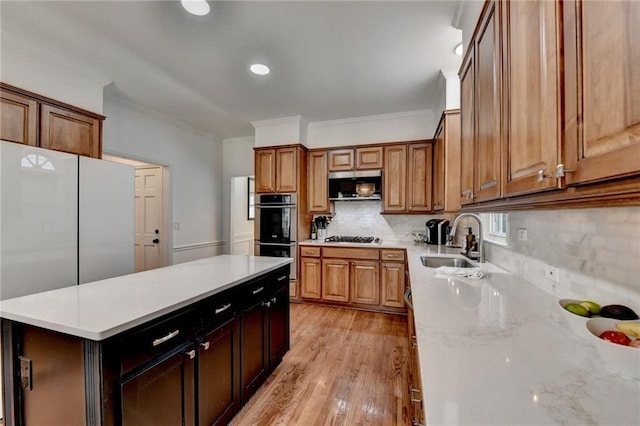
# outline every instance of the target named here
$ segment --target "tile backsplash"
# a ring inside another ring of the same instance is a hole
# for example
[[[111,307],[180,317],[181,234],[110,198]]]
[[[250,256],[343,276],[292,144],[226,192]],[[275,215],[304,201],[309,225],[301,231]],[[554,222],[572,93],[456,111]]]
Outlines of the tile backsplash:
[[[485,244],[487,260],[545,290],[562,298],[589,298],[611,303],[628,303],[640,309],[640,207],[603,208],[510,212],[508,222],[508,247],[501,246],[489,243]],[[335,202],[335,215],[327,230],[327,235],[375,236],[387,240],[407,241],[412,239],[412,231],[424,231],[426,221],[432,218],[446,218],[453,222],[454,214],[423,215],[381,215],[381,201]],[[544,272],[545,265],[550,265],[560,269],[560,282],[556,283],[546,278]],[[462,237],[465,226],[473,226],[474,232],[478,229],[474,222],[465,220],[459,226],[457,236]],[[518,229],[527,229],[527,241],[518,241]]]

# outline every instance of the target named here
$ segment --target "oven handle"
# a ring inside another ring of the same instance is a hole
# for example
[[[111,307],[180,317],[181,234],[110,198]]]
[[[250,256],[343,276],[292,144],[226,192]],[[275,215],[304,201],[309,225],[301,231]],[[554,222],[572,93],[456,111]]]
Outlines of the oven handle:
[[[276,246],[289,247],[293,247],[297,244],[295,243],[269,243],[261,242],[257,241],[256,244],[260,245],[269,246]]]
[[[274,205],[264,204],[255,204],[255,208],[277,209],[295,209],[297,205],[293,204]]]

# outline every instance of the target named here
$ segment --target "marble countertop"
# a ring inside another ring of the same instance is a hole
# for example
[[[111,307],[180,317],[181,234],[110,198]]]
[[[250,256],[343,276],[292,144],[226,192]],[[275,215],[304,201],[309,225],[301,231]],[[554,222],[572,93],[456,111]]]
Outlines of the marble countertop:
[[[558,307],[556,297],[489,263],[477,264],[486,274],[481,280],[453,278],[437,278],[434,269],[423,267],[419,256],[457,254],[460,250],[409,242],[404,244],[407,249],[427,424],[434,425],[640,425],[640,380],[611,373],[605,369],[591,341],[573,332]]]
[[[133,274],[6,300],[0,302],[0,317],[92,340],[100,341],[215,294],[247,280],[291,263],[291,258],[281,258],[222,255]]]

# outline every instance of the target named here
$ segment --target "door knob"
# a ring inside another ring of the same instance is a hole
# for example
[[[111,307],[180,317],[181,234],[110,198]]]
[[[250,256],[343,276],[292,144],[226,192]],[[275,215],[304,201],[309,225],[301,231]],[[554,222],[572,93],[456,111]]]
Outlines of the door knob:
[[[155,231],[155,234],[159,234],[159,230],[157,228]]]
[[[154,244],[158,244],[160,240],[157,238],[152,241]]]

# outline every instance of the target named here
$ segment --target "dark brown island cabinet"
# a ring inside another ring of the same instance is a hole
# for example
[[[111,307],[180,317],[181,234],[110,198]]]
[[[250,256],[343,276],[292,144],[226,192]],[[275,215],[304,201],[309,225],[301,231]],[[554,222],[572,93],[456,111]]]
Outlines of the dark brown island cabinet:
[[[4,379],[5,425],[43,425],[47,424],[148,426],[153,425],[226,425],[278,365],[289,348],[289,269],[287,265],[114,336],[102,341],[94,341],[2,318]]]

